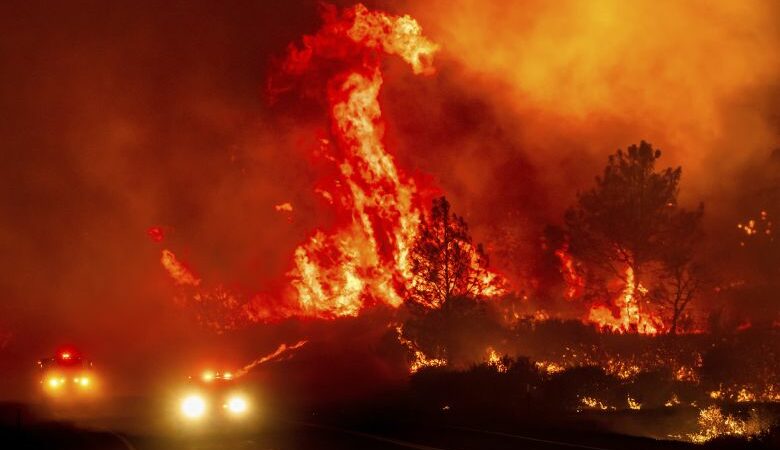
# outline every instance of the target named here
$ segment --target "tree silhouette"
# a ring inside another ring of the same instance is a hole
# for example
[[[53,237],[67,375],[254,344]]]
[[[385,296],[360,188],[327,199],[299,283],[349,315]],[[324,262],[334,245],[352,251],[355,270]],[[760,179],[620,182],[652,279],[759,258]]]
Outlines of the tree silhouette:
[[[676,322],[700,286],[692,265],[695,243],[698,237],[703,205],[694,211],[688,211],[676,205],[682,168],[657,170],[654,165],[662,153],[643,140],[638,146],[633,145],[610,156],[603,175],[596,178],[596,186],[590,190],[579,194],[575,205],[565,213],[565,225],[570,241],[570,252],[588,267],[592,290],[598,295],[614,295],[606,289],[606,281],[615,277],[627,282],[627,269],[633,271],[634,298],[640,303],[655,300],[672,304],[672,330],[676,331]],[[655,289],[645,290],[651,283]],[[652,291],[658,295],[645,295]]]
[[[688,211],[680,210],[671,220],[667,239],[661,247],[660,252],[660,267],[654,292],[654,298],[667,313],[670,317],[669,334],[676,334],[680,327],[684,312],[689,304],[701,289],[707,278],[704,266],[697,258],[697,248],[700,243],[702,236],[700,225],[702,214],[702,208],[694,211]]]
[[[487,270],[488,258],[481,245],[474,245],[467,226],[463,218],[451,212],[449,203],[444,196],[433,200],[430,216],[422,218],[417,238],[410,252],[411,268],[414,275],[414,280],[409,299],[415,304],[427,308],[438,308],[454,297],[464,297],[479,298],[500,291],[500,280],[492,273]]]

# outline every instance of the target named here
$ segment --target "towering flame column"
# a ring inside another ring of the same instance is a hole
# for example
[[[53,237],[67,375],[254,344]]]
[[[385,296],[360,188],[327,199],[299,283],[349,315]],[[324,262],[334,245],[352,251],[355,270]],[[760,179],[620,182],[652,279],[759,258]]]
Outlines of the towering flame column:
[[[378,302],[396,306],[401,305],[403,293],[411,281],[408,256],[420,219],[414,180],[399,173],[392,156],[383,145],[383,126],[378,96],[383,81],[380,63],[382,53],[398,55],[411,66],[415,74],[432,73],[431,60],[438,47],[423,36],[419,24],[409,16],[393,16],[368,9],[360,3],[339,15],[332,9],[326,11],[324,25],[316,35],[304,37],[303,48],[292,48],[284,67],[289,74],[298,75],[320,69],[323,62],[342,64],[346,69],[330,76],[327,95],[333,140],[342,159],[338,163],[343,189],[330,193],[337,207],[343,208],[348,221],[330,233],[318,232],[295,251],[295,267],[289,274],[304,314],[326,317],[356,315],[367,302]]]

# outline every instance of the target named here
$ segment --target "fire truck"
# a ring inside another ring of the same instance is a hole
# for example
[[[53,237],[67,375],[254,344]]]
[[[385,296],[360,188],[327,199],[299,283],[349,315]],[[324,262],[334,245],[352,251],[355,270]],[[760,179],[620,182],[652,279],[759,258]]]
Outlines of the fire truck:
[[[211,423],[241,423],[252,416],[253,409],[248,392],[237,383],[235,375],[228,371],[217,371],[207,370],[197,377],[188,377],[187,383],[180,396],[178,406],[179,417],[187,423],[194,424],[206,422]]]
[[[58,350],[54,356],[41,359],[37,363],[39,368],[41,389],[49,398],[78,398],[85,397],[93,392],[95,385],[95,379],[92,362],[87,360],[75,349],[68,348]]]

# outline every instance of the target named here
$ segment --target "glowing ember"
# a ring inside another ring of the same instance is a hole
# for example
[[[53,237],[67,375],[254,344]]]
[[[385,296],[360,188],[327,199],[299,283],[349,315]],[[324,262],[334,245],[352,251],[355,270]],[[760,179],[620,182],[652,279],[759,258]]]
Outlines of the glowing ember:
[[[773,232],[773,224],[769,217],[768,211],[761,210],[758,219],[749,218],[745,223],[737,223],[737,228],[743,232],[748,237],[764,236],[771,241],[774,239]],[[744,245],[744,241],[740,244]]]

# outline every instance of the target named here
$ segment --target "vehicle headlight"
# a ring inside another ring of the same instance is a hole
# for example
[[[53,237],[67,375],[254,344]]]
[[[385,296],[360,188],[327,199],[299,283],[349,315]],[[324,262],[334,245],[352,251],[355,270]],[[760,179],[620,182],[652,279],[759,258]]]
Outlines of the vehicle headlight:
[[[239,396],[234,396],[229,398],[225,406],[230,413],[238,415],[242,414],[246,412],[248,408],[248,404],[247,400],[243,397]]]
[[[82,377],[77,377],[73,379],[73,382],[77,385],[83,388],[84,388],[88,387],[91,383],[91,381],[89,377],[85,376],[80,376]]]
[[[197,395],[191,395],[185,398],[184,398],[181,404],[181,411],[186,417],[191,418],[198,418],[204,415],[206,408],[206,402],[201,396]]]
[[[47,384],[49,388],[53,389],[57,389],[61,387],[64,383],[64,378],[60,377],[52,376],[47,379]]]

